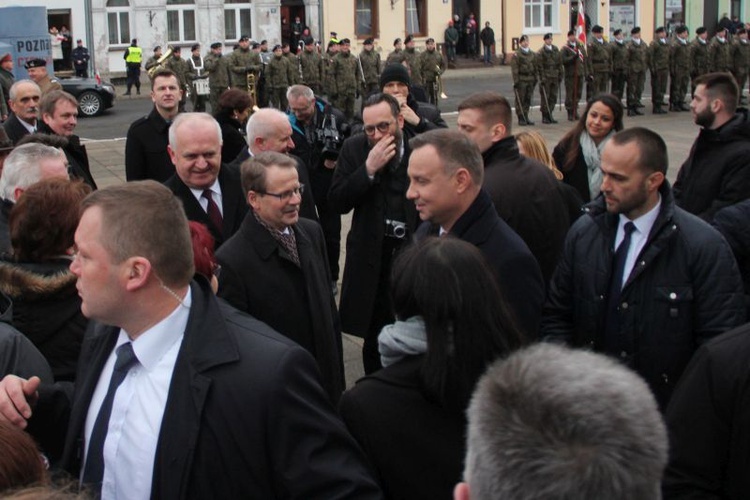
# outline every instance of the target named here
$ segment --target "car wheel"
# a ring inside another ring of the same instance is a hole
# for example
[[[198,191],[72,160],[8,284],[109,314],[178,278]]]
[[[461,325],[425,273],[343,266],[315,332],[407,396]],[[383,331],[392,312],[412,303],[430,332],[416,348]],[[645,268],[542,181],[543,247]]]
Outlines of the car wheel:
[[[104,102],[102,97],[94,91],[89,90],[82,93],[78,98],[80,112],[85,116],[90,117],[100,114],[104,109]]]

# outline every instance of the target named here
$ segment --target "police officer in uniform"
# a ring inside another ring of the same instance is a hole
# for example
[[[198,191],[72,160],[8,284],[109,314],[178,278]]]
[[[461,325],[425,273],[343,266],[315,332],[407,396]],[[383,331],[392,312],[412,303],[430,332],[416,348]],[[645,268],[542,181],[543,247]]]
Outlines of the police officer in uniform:
[[[437,89],[437,78],[445,71],[445,61],[441,53],[437,51],[434,38],[428,38],[426,42],[426,50],[420,54],[419,60],[421,65],[421,72],[426,89],[429,103],[439,107],[439,92]]]
[[[137,44],[137,39],[132,39],[131,46],[127,48],[123,56],[126,63],[127,85],[125,95],[130,97],[133,84],[136,88],[137,95],[140,95],[140,75],[142,59],[142,49]]]
[[[227,61],[230,72],[230,87],[247,91],[247,77],[249,73],[256,75],[256,86],[262,64],[260,55],[250,49],[250,44],[249,37],[242,35],[238,42],[239,47],[230,54]]]
[[[583,46],[576,38],[576,34],[573,29],[568,32],[568,39],[561,51],[561,55],[564,72],[566,94],[565,105],[567,112],[569,121],[573,121],[578,119],[578,106],[582,92],[583,83],[586,70],[585,59],[585,55],[583,51]]]
[[[266,79],[269,90],[269,96],[270,104],[277,109],[286,112],[288,105],[286,94],[287,88],[294,84],[294,70],[288,59],[283,56],[282,45],[275,45],[273,48],[273,56],[269,61],[266,68]]]
[[[220,109],[218,103],[220,95],[229,88],[229,74],[227,58],[223,56],[222,51],[223,46],[221,42],[216,42],[211,44],[209,53],[204,60],[204,66],[209,78],[209,100],[212,112],[215,113]]]
[[[344,114],[347,120],[351,121],[354,115],[354,104],[361,79],[359,71],[357,58],[350,51],[350,40],[347,38],[341,40],[338,54],[334,57],[333,64],[333,79],[334,93],[336,97],[333,103],[335,107],[341,110]]]
[[[587,100],[598,94],[607,92],[612,68],[610,48],[603,38],[603,28],[596,24],[591,30],[593,36],[587,47],[588,54],[587,55],[588,68],[587,73],[588,77],[587,82]]]
[[[669,75],[670,63],[670,53],[671,49],[666,37],[666,31],[664,27],[658,27],[655,32],[655,38],[651,43],[649,47],[649,66],[651,77],[652,96],[653,114],[666,114],[664,98],[666,92]]]
[[[689,31],[684,25],[676,27],[675,34],[675,39],[672,41],[670,55],[670,111],[688,111],[691,109],[685,104],[684,99],[688,89],[688,85],[691,71],[690,64],[690,47],[688,41]]]
[[[176,74],[182,94],[179,104],[178,111],[183,113],[186,109],[187,94],[190,92],[189,86],[190,86],[192,71],[189,63],[181,58],[181,49],[178,45],[172,48],[172,56],[165,61],[165,67],[169,69]]]
[[[304,39],[304,48],[299,57],[302,68],[303,81],[305,85],[312,89],[315,95],[319,95],[322,93],[323,71],[323,64],[321,56],[318,54],[312,37],[308,37]]]
[[[544,44],[541,49],[537,52],[537,63],[539,67],[538,71],[540,79],[539,89],[540,87],[541,108],[543,119],[543,124],[558,123],[551,114],[557,101],[563,74],[562,58],[559,50],[557,46],[553,45],[553,33],[548,33],[544,35]]]
[[[379,77],[382,70],[382,66],[380,54],[374,50],[374,42],[373,38],[368,38],[364,41],[363,48],[359,55],[359,58],[364,76],[364,87],[362,91],[363,96],[367,96],[378,91],[379,87]]]
[[[747,80],[750,67],[750,44],[748,41],[748,33],[743,27],[736,32],[736,39],[733,43],[731,49],[732,73],[737,81],[740,94],[740,103],[744,105],[745,99],[743,95],[743,89]]]
[[[518,118],[519,125],[523,126],[528,125],[534,125],[529,116],[529,112],[534,89],[536,87],[538,67],[536,59],[537,55],[529,47],[529,41],[528,36],[522,35],[519,40],[519,47],[514,54],[511,60],[511,65],[516,101],[515,105]]]
[[[627,98],[628,116],[644,115],[639,108],[643,107],[641,101],[645,80],[646,70],[648,66],[648,62],[649,50],[647,45],[641,40],[640,27],[634,27],[631,31],[631,41],[627,44],[628,58],[628,81]]]
[[[38,85],[41,91],[41,98],[51,91],[56,90],[62,90],[61,84],[55,79],[50,78],[46,67],[47,63],[44,59],[36,58],[27,61],[25,65],[30,79]]]
[[[719,28],[711,42],[708,49],[708,56],[710,71],[713,72],[730,72],[731,68],[730,45],[727,39],[727,30]]]
[[[710,71],[709,57],[707,37],[707,29],[702,26],[696,29],[696,39],[691,43],[689,52],[690,56],[691,80],[691,96],[694,92],[696,86],[694,82],[697,78]]]
[[[610,52],[612,64],[612,83],[611,90],[613,94],[622,100],[624,94],[625,84],[627,80],[628,72],[628,55],[623,33],[621,29],[617,29],[613,33],[614,40],[610,42]]]

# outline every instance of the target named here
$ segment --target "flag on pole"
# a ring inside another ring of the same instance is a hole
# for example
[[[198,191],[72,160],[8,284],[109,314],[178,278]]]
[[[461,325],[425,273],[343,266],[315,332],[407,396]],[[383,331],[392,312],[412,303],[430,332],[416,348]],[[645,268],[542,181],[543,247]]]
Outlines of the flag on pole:
[[[586,34],[586,27],[584,11],[584,0],[579,0],[578,7],[578,12],[576,28],[576,37],[585,49],[587,41]],[[583,61],[584,56],[583,52],[579,48],[579,58]]]

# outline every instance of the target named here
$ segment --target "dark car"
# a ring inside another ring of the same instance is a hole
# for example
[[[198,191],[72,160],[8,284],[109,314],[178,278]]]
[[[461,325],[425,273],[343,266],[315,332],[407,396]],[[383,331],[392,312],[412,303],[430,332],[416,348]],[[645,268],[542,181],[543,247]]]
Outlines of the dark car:
[[[104,110],[113,107],[115,96],[115,88],[110,82],[102,81],[100,85],[95,78],[71,78],[67,79],[58,79],[65,91],[75,96],[78,101],[80,114],[87,117],[100,115]]]

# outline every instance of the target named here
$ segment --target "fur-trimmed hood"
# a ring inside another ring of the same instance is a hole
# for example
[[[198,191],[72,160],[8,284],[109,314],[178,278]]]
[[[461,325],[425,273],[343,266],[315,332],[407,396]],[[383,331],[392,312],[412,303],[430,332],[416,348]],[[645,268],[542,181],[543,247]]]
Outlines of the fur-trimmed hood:
[[[68,268],[69,261],[62,260],[41,264],[32,264],[5,262],[0,261],[0,291],[13,300],[20,298],[27,301],[33,301],[41,299],[49,299],[56,296],[63,297],[76,293],[76,277]]]

